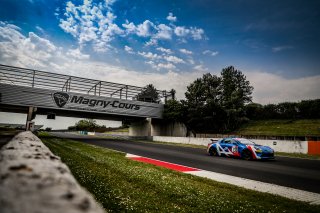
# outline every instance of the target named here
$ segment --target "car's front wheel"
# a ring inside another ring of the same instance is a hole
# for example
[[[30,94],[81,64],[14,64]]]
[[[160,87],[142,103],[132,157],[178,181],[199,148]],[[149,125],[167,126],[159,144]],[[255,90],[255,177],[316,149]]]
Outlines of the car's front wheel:
[[[250,150],[247,149],[243,151],[242,154],[242,159],[247,160],[251,160],[252,159],[252,155],[250,151]]]
[[[216,148],[212,147],[209,149],[209,155],[212,156],[217,156],[217,152]]]

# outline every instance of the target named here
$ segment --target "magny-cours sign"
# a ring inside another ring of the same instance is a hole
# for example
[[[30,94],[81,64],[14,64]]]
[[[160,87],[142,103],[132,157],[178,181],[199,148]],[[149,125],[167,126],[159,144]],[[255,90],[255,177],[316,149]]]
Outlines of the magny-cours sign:
[[[33,106],[41,108],[68,110],[90,112],[103,113],[117,115],[141,117],[162,118],[163,104],[150,103],[132,100],[126,100],[107,97],[96,96],[76,93],[55,91],[44,89],[27,87],[4,84],[0,84],[1,104],[24,106]]]

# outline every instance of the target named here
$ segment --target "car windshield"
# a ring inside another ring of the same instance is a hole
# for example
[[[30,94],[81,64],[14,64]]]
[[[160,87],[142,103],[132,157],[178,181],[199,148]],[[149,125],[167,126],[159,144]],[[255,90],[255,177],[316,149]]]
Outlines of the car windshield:
[[[243,138],[236,138],[236,140],[237,140],[243,144],[248,145],[255,145],[255,143],[247,139]]]

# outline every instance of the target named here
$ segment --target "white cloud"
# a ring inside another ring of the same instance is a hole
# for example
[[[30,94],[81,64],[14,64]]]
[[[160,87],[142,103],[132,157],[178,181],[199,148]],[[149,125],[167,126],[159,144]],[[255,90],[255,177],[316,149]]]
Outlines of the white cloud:
[[[183,26],[176,26],[174,30],[174,33],[179,37],[187,37],[189,36],[195,40],[200,40],[204,38],[204,30],[200,28],[194,27],[187,28]]]
[[[171,27],[168,26],[164,24],[161,24],[157,26],[158,31],[156,35],[155,34],[155,38],[159,39],[170,40],[172,39],[172,31]]]
[[[172,22],[176,22],[177,21],[177,17],[173,16],[173,12],[172,14],[171,11],[167,17],[167,21],[168,20]]]
[[[170,63],[160,63],[156,66],[160,69],[162,68],[163,69],[172,70],[176,68],[176,66],[174,64]]]
[[[295,47],[292,46],[276,46],[278,47],[273,47],[272,50],[272,52],[278,52],[292,49]]]
[[[134,54],[134,52],[132,48],[126,45],[125,45],[124,49],[126,49],[124,50],[130,54]]]
[[[203,64],[199,64],[199,65],[194,66],[194,69],[198,71],[205,72],[203,71],[208,71],[208,67],[207,69]]]
[[[182,37],[186,37],[190,32],[191,31],[183,26],[177,26],[174,30],[174,32],[177,36]]]
[[[145,43],[145,46],[157,46],[158,44],[158,40],[154,38],[151,38],[150,40]]]
[[[100,52],[104,52],[108,50],[109,43],[118,35],[123,35],[124,31],[118,25],[114,23],[116,17],[111,11],[110,6],[116,1],[110,0],[106,0],[104,6],[102,3],[96,4],[89,0],[83,2],[83,5],[76,5],[69,1],[65,10],[64,17],[60,19],[60,23],[59,25],[65,32],[69,33],[78,40],[79,45],[82,46],[86,43],[93,42],[94,46],[94,50]]]
[[[182,59],[175,56],[169,55],[171,56],[164,56],[164,59],[169,62],[176,63],[174,64],[180,63],[184,63],[186,62]]]
[[[57,67],[61,64],[69,60],[88,59],[89,55],[82,54],[79,49],[65,51],[60,47],[55,46],[52,42],[46,39],[39,36],[33,32],[29,32],[28,36],[24,36],[19,32],[18,27],[13,27],[4,23],[0,24],[0,62],[6,64],[16,66],[32,68],[41,69],[46,68],[50,65]]]
[[[156,50],[163,52],[167,54],[172,54],[173,53],[171,49],[167,49],[162,47],[155,48],[158,49]]]
[[[45,30],[39,26],[36,26],[36,29],[43,34],[45,34]]]
[[[200,28],[192,27],[191,28],[190,33],[193,39],[195,40],[199,40],[203,38],[204,34],[204,30]]]
[[[150,52],[138,52],[139,55],[143,56],[143,57],[148,59],[151,60],[161,59],[161,56],[157,54],[154,54]]]
[[[114,3],[115,2],[117,1],[115,0],[105,0],[105,4],[107,8],[112,9],[111,7]]]
[[[90,55],[81,53],[80,49],[78,48],[74,49],[69,49],[66,54],[69,56],[71,56],[76,59],[89,59],[90,57]]]
[[[149,20],[145,20],[142,24],[139,24],[136,28],[136,33],[138,36],[145,37],[150,37],[154,30],[155,29],[155,25],[150,21]]]
[[[192,66],[193,64],[194,66],[195,62],[193,58],[189,58],[188,61]]]
[[[162,23],[156,24],[149,20],[144,20],[141,24],[136,24],[127,20],[118,26],[115,21],[117,17],[114,13],[111,6],[114,4],[115,0],[105,0],[103,4],[101,1],[97,3],[90,0],[84,0],[82,4],[77,5],[71,2],[72,1],[67,2],[66,7],[63,14],[60,16],[59,23],[60,28],[74,37],[78,42],[81,49],[88,43],[92,45],[94,50],[98,52],[105,52],[111,49],[112,42],[115,38],[135,35],[144,38],[151,38],[147,41],[144,41],[146,46],[158,46],[158,40],[172,40],[173,36],[177,36],[180,42],[187,42],[187,39],[199,40],[204,37],[204,30],[200,28],[194,27],[176,26],[171,23],[178,19],[171,13],[166,17],[170,22],[170,26]],[[58,17],[60,12],[60,9],[56,11]]]
[[[136,32],[136,28],[135,24],[131,22],[130,21],[130,24],[128,20],[125,21],[127,22],[121,25],[124,27],[127,34],[132,34]]]
[[[179,49],[180,52],[187,55],[192,55],[193,53],[193,52],[186,49]]]
[[[290,79],[282,77],[278,75],[259,71],[245,73],[250,83],[254,88],[253,95],[253,101],[259,103],[263,104],[274,103],[278,103],[288,101],[297,101],[311,99],[315,99],[320,98],[319,92],[320,90],[320,75],[316,76],[309,77],[305,77],[294,79]]]
[[[219,52],[217,51],[206,50],[201,53],[204,55],[208,55],[215,56],[219,54]]]

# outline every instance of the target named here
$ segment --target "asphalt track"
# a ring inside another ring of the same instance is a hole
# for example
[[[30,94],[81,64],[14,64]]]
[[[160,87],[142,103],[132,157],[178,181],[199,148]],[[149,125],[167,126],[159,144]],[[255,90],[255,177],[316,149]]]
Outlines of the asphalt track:
[[[146,157],[178,164],[201,169],[245,178],[274,184],[313,192],[320,193],[320,160],[314,160],[284,157],[276,156],[276,160],[266,161],[247,161],[239,159],[220,157],[212,157],[207,155],[205,149],[185,147],[144,142],[137,142],[125,140],[117,140],[101,138],[97,138],[90,136],[82,136],[65,133],[52,133],[56,136],[63,138],[68,138],[79,141],[111,149]]]

